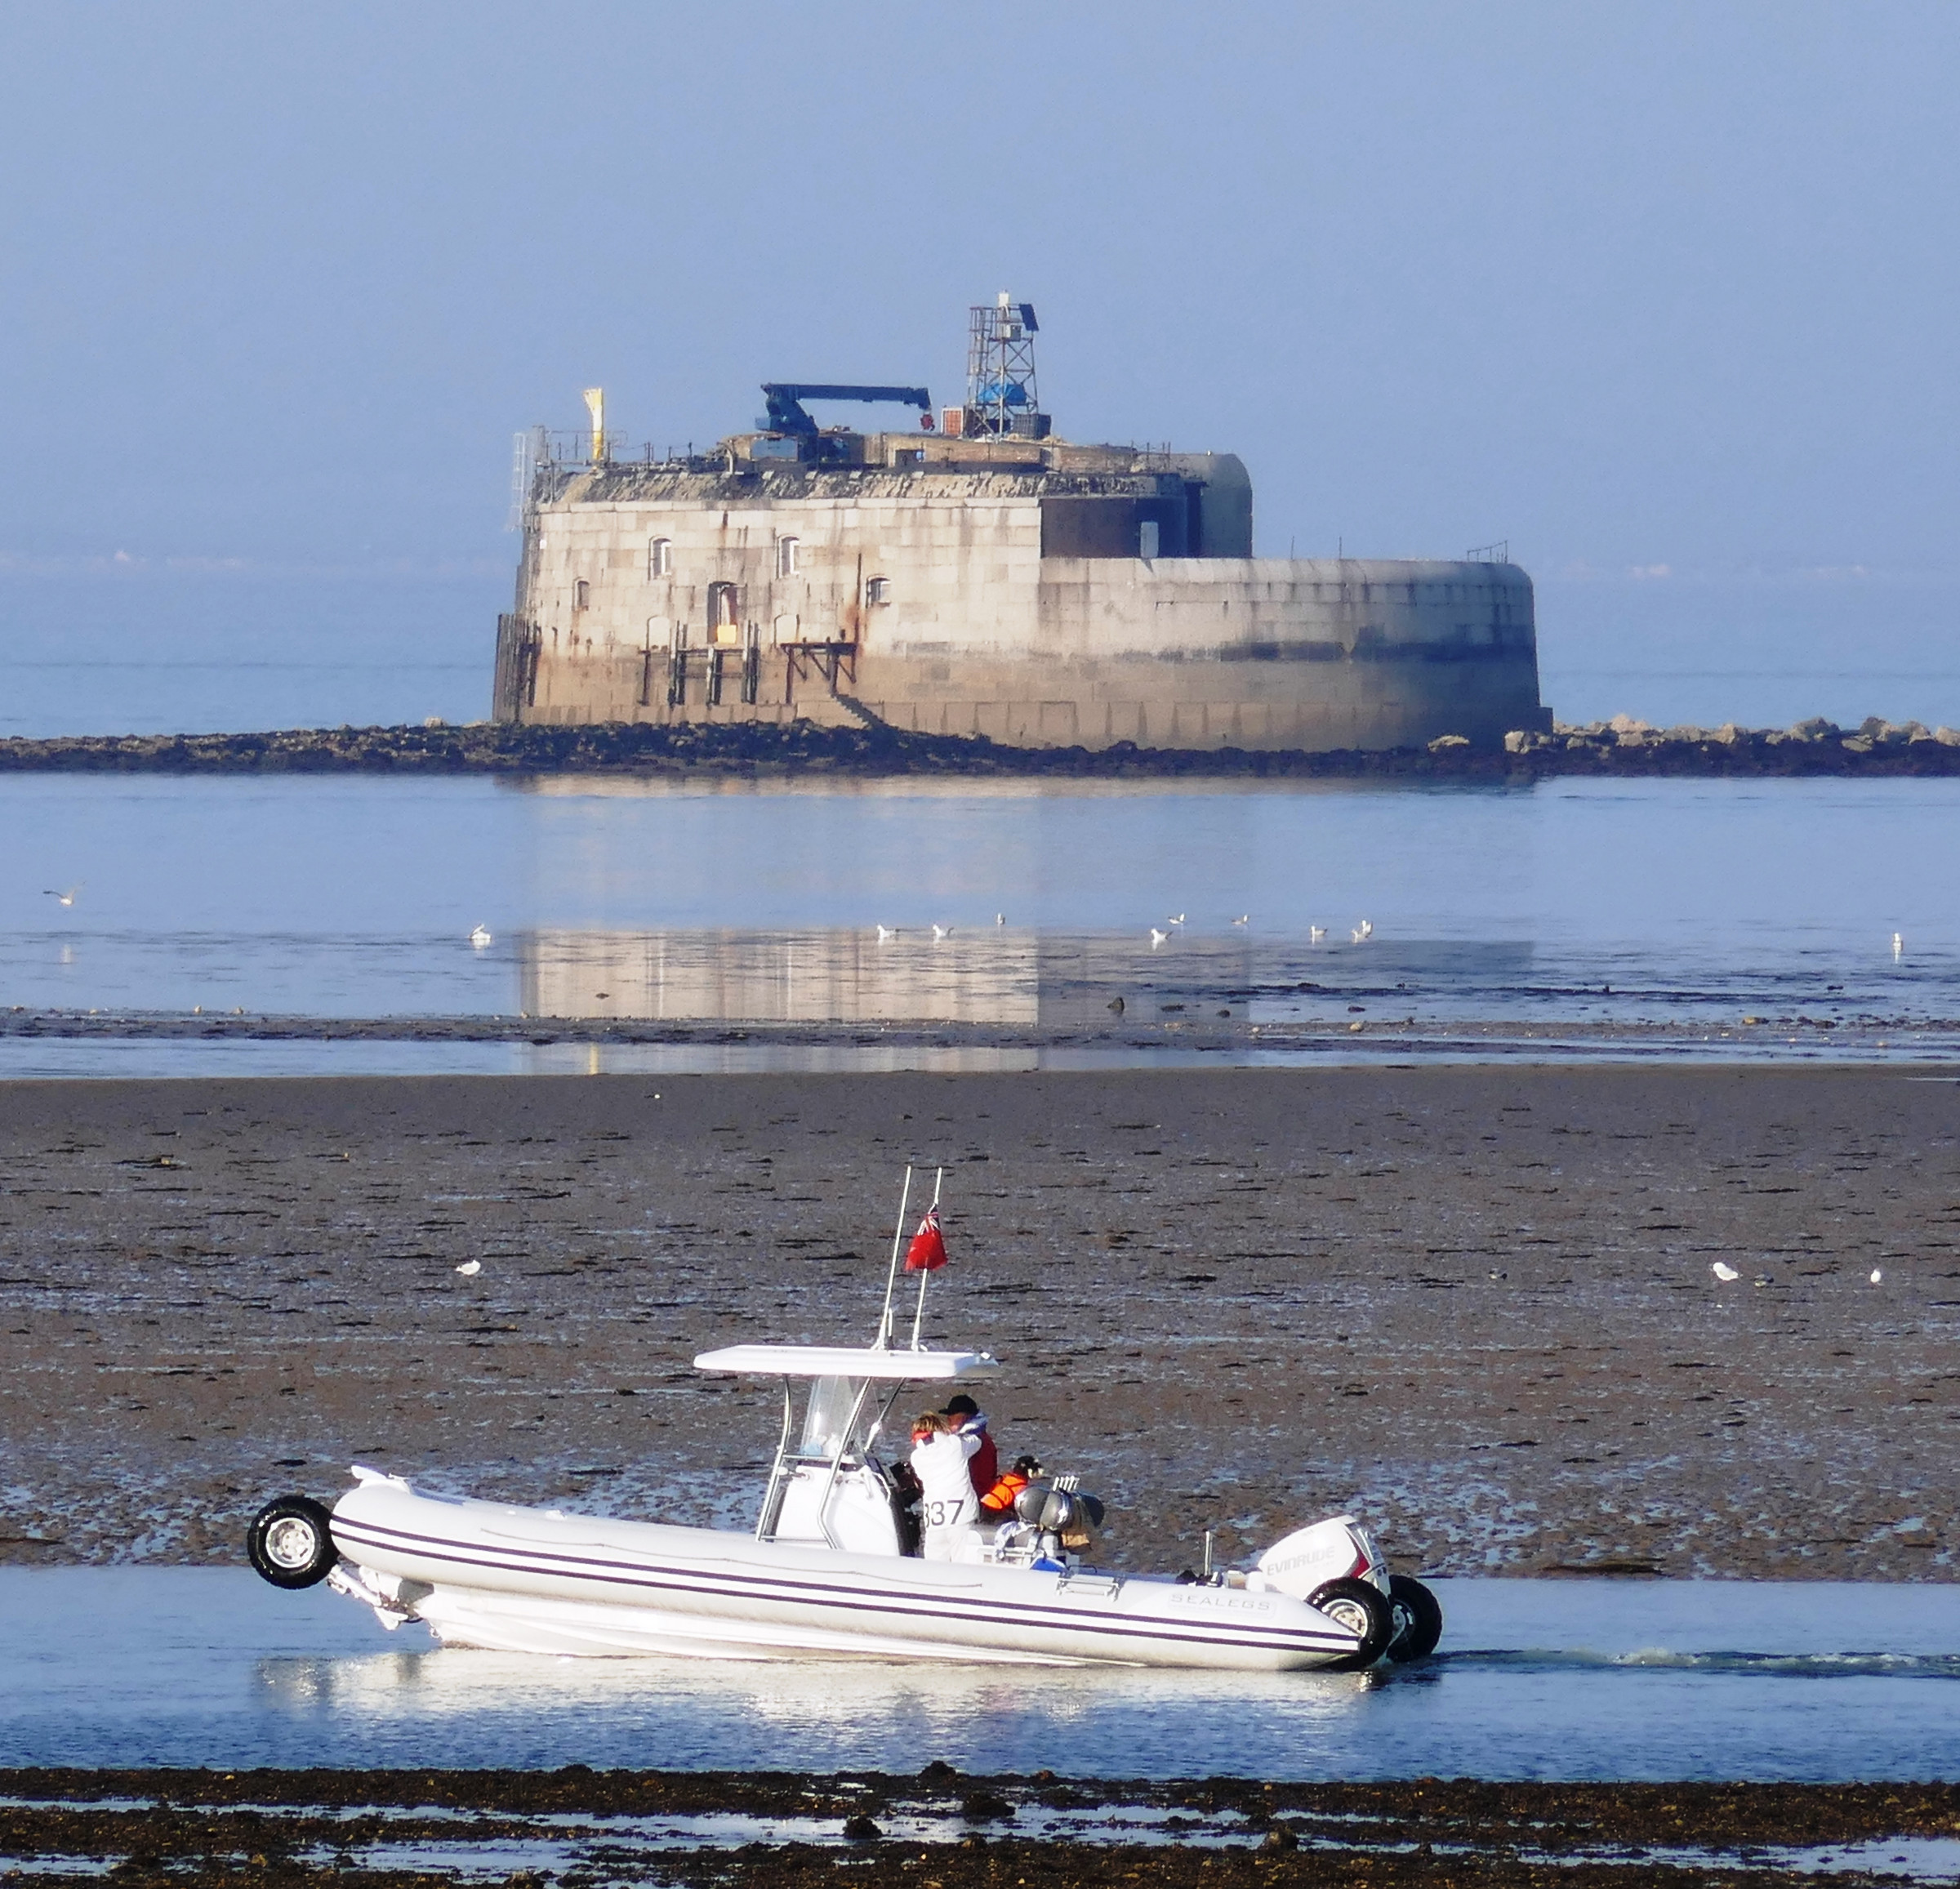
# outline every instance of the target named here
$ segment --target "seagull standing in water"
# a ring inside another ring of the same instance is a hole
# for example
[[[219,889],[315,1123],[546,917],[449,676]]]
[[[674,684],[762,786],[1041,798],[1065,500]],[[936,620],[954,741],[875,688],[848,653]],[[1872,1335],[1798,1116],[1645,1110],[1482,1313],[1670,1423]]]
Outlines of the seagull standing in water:
[[[935,923],[932,927],[933,935],[936,942],[951,935],[952,928]]]
[[[1167,931],[1152,927],[1148,932],[1153,950],[1169,940],[1170,933]]]
[[[1365,918],[1357,927],[1353,929],[1351,935],[1353,942],[1358,944],[1367,941],[1373,935],[1374,929],[1371,921]]]
[[[1317,943],[1324,941],[1326,936],[1326,927],[1320,925],[1311,925],[1309,929],[1310,942]]]
[[[1896,931],[1892,934],[1891,943],[1891,953],[1895,962],[1901,959],[1903,950],[1903,937],[1901,933]],[[64,900],[63,903],[69,903],[69,900]]]
[[[883,942],[898,935],[897,928],[889,928],[880,923],[876,927],[876,935],[880,942]]]
[[[469,934],[469,942],[474,949],[480,951],[488,948],[492,942],[492,934],[486,926],[479,922]]]

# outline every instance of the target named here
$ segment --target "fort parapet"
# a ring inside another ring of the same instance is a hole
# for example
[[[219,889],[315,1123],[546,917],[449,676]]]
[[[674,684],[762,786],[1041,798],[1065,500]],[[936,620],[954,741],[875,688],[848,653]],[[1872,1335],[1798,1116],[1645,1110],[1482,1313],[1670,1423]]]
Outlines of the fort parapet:
[[[514,609],[500,621],[493,714],[501,721],[544,724],[813,722],[989,737],[1018,747],[1332,750],[1412,748],[1454,734],[1484,748],[1552,724],[1539,697],[1531,581],[1509,562],[1254,558],[1251,481],[1236,456],[1179,454],[1031,438],[832,432],[812,443],[767,432],[733,436],[710,455],[646,463],[546,463],[528,482]]]

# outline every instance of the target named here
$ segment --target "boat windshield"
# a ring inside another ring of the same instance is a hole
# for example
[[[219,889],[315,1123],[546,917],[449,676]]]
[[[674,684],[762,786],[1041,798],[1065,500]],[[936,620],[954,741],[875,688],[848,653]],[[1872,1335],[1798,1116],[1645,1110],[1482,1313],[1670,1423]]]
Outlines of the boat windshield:
[[[862,1455],[868,1447],[880,1415],[878,1400],[866,1397],[868,1380],[843,1376],[822,1376],[813,1379],[799,1452],[802,1457],[829,1462],[841,1455]]]

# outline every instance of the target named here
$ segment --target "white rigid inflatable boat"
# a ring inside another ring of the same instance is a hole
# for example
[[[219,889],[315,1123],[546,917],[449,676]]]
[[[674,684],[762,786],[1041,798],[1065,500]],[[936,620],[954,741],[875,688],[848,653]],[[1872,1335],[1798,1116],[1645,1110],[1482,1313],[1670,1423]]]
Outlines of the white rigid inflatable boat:
[[[1420,1582],[1389,1574],[1367,1532],[1347,1516],[1330,1518],[1287,1535],[1249,1569],[1158,1575],[1094,1569],[1082,1561],[1102,1507],[1066,1477],[1031,1481],[1005,1524],[973,1538],[970,1558],[949,1562],[919,1559],[902,1483],[875,1452],[905,1386],[982,1378],[999,1368],[987,1353],[917,1348],[892,1344],[889,1288],[878,1343],[863,1348],[745,1344],[700,1355],[698,1369],[783,1379],[782,1432],[752,1533],[604,1517],[433,1494],[365,1465],[331,1511],[306,1495],[278,1498],[254,1517],[247,1543],[253,1566],[277,1586],[301,1588],[323,1580],[372,1606],[386,1627],[421,1619],[446,1644],[551,1655],[858,1657],[1273,1671],[1355,1668],[1430,1653],[1442,1630],[1440,1608]]]

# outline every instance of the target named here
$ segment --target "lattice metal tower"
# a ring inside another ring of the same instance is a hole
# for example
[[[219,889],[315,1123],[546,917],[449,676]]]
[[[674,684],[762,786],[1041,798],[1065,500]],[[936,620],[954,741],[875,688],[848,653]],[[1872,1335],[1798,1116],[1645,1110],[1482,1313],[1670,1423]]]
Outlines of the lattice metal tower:
[[[962,430],[969,435],[1040,437],[1046,430],[1039,412],[1033,336],[1039,329],[1032,305],[1015,302],[1003,291],[994,305],[976,305],[970,310],[967,399]]]

